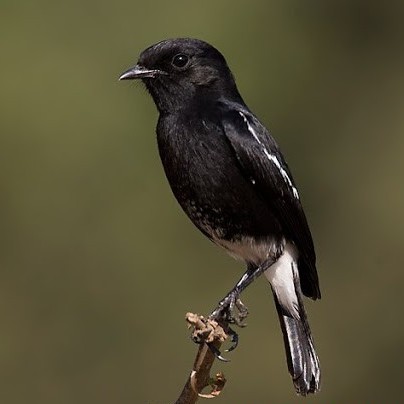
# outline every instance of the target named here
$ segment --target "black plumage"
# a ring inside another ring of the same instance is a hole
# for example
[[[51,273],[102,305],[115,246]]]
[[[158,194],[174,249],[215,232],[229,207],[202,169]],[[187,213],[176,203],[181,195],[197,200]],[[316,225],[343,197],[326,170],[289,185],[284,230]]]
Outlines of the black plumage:
[[[275,140],[245,104],[237,89],[232,73],[220,52],[205,42],[193,39],[174,39],[160,42],[143,51],[137,65],[124,73],[120,79],[142,79],[153,98],[159,111],[157,134],[160,155],[166,175],[176,198],[195,226],[214,242],[228,250],[230,254],[247,262],[247,271],[231,292],[222,300],[212,316],[236,322],[241,322],[247,313],[238,296],[255,277],[264,272],[271,285],[284,337],[289,370],[292,375],[297,392],[303,395],[319,390],[320,370],[302,300],[302,294],[314,299],[320,298],[315,252],[311,235],[294,180]]]

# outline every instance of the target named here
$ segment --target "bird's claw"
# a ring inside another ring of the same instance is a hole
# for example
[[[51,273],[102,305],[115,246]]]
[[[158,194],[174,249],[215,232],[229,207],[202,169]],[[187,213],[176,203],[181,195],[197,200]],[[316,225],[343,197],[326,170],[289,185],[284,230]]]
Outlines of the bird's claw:
[[[224,351],[226,352],[230,352],[234,350],[237,347],[239,339],[238,335],[234,330],[229,327],[226,328],[226,333],[230,336],[230,340],[232,344],[229,348]],[[215,345],[211,343],[207,343],[208,347],[217,359],[224,362],[230,362],[230,359],[223,357],[221,352]]]
[[[232,291],[219,303],[217,308],[210,314],[209,318],[215,320],[222,326],[226,333],[230,338],[232,344],[225,352],[233,351],[237,347],[239,340],[238,334],[228,325],[230,324],[234,324],[240,327],[246,326],[244,321],[248,315],[248,310],[239,297],[239,295],[236,291]],[[228,362],[228,360],[224,358],[216,347],[209,346],[209,347],[217,359]]]
[[[231,340],[232,344],[229,348],[224,351],[226,352],[230,352],[235,349],[237,348],[239,340],[238,334],[232,329],[229,326],[227,330],[227,332],[230,337],[230,342]]]
[[[216,309],[209,316],[208,321],[213,320],[215,324],[220,325],[222,331],[230,337],[231,345],[225,352],[232,352],[238,345],[239,339],[238,335],[228,324],[234,324],[240,327],[245,327],[246,325],[244,321],[248,315],[248,309],[241,301],[237,290],[233,290],[223,299],[219,303]],[[223,357],[219,349],[207,338],[213,329],[199,326],[200,329],[192,334],[193,341],[198,344],[206,343],[210,350],[217,359],[226,362],[230,361],[224,357]]]
[[[206,343],[208,347],[215,357],[219,360],[225,362],[229,362],[230,360],[222,356],[221,352],[220,351],[216,346],[211,343]],[[228,350],[224,351],[227,352],[228,352]]]
[[[232,291],[221,301],[216,309],[211,313],[210,318],[216,320],[219,324],[225,323],[230,324],[234,324],[240,327],[244,327],[246,325],[244,322],[248,315],[248,311],[247,307],[243,304],[239,297],[238,293]]]

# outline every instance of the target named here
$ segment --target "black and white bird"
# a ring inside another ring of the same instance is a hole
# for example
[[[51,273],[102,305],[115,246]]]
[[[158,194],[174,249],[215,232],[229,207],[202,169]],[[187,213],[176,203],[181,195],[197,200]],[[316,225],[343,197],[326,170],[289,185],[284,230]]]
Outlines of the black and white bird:
[[[288,367],[298,394],[305,395],[319,391],[320,369],[303,303],[303,295],[315,299],[320,299],[320,292],[313,241],[294,180],[274,138],[247,106],[239,93],[233,76],[222,54],[212,46],[201,40],[182,38],[162,41],[142,51],[137,65],[120,75],[121,80],[140,79],[144,82],[159,111],[157,134],[159,151],[166,175],[176,199],[197,228],[216,244],[224,248],[233,256],[246,262],[247,270],[236,285],[211,314],[214,319],[241,324],[248,312],[240,299],[240,293],[259,275],[264,273],[271,286],[284,338]]]

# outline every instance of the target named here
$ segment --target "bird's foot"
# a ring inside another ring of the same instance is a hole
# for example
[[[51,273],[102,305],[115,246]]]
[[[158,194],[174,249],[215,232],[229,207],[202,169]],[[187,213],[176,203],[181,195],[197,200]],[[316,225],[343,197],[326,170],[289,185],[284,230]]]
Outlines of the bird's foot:
[[[238,335],[230,326],[231,323],[241,327],[247,326],[244,321],[248,315],[248,308],[241,302],[238,290],[232,290],[225,298],[220,301],[216,309],[209,315],[208,319],[202,321],[199,317],[198,320],[187,318],[187,320],[195,329],[192,335],[192,340],[199,344],[206,343],[209,348],[216,358],[222,361],[228,361],[228,359],[224,358],[219,350],[213,342],[212,335],[212,331],[218,327],[220,329],[224,332],[224,338],[229,337],[232,345],[224,352],[229,352],[233,350],[237,347],[239,339]]]
[[[237,333],[231,328],[229,324],[234,324],[240,327],[246,326],[244,321],[248,315],[248,309],[242,302],[237,291],[233,290],[223,299],[219,303],[216,309],[210,314],[209,318],[216,321],[223,328],[225,332],[230,338],[232,345],[224,352],[229,352],[235,349],[238,345],[239,337]],[[212,352],[220,360],[228,361],[221,355],[220,350],[213,349],[209,346]]]
[[[232,290],[225,298],[220,301],[216,309],[210,314],[209,318],[215,320],[221,325],[225,324],[234,324],[240,327],[244,327],[246,325],[244,322],[248,315],[248,311],[247,307],[243,304],[239,296],[239,294],[236,290]]]
[[[229,348],[225,350],[225,352],[229,352],[233,350],[237,347],[239,339],[238,334],[232,329],[227,325],[225,332],[230,338],[230,340],[232,344]],[[221,352],[214,344],[210,343],[206,343],[208,347],[218,360],[225,362],[229,362],[230,360],[224,357],[223,356]]]

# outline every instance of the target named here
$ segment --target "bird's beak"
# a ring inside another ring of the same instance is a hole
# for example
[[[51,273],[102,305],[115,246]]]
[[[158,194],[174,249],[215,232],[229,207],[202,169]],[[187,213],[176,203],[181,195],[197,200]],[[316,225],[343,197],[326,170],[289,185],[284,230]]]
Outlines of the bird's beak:
[[[129,69],[120,75],[119,80],[130,80],[137,79],[150,78],[154,78],[159,75],[166,74],[166,73],[160,70],[154,69],[148,69],[138,64],[137,65]]]

